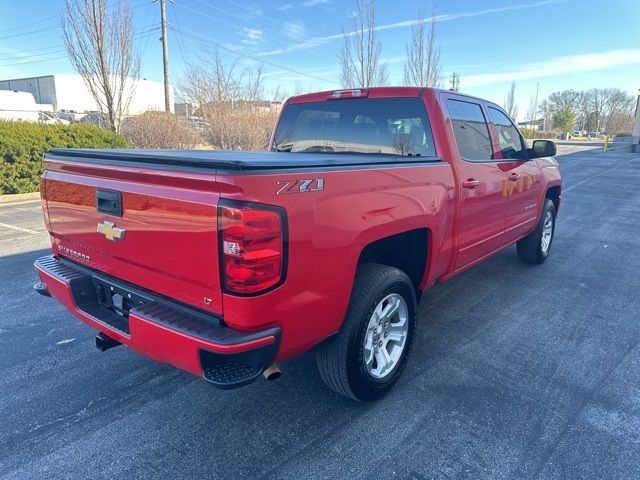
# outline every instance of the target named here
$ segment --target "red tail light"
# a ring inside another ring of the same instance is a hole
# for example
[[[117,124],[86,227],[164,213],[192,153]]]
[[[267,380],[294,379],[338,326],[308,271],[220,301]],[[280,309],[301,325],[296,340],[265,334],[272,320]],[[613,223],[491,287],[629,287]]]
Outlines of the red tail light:
[[[221,276],[223,290],[231,294],[248,295],[262,293],[279,285],[284,281],[286,264],[286,220],[284,210],[278,207],[257,204],[222,200],[218,207],[219,245],[219,253],[221,261]]]

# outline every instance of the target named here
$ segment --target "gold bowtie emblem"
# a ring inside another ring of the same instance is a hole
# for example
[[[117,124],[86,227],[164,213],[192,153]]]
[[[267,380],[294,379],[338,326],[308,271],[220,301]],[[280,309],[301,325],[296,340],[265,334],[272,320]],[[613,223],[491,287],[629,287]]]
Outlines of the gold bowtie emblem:
[[[97,232],[103,234],[108,240],[112,241],[123,240],[125,236],[125,230],[120,228],[115,227],[114,223],[109,221],[105,221],[97,224]]]

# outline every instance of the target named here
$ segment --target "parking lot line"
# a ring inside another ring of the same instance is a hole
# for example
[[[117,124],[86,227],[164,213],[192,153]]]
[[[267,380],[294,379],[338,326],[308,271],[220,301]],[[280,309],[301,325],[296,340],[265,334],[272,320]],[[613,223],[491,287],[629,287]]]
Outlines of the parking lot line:
[[[10,229],[35,235],[38,235],[42,232],[40,232],[22,227],[18,226],[11,225],[0,222],[0,227],[8,228]]]
[[[595,178],[622,167],[630,163],[636,159],[632,157],[632,159],[608,169],[597,173],[575,184],[571,185],[563,190],[565,194],[571,190],[583,184],[588,182],[594,178]]]

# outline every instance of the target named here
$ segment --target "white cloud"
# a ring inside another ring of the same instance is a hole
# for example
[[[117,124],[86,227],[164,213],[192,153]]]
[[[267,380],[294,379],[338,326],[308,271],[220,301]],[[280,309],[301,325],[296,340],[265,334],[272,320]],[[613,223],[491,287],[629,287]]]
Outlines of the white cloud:
[[[242,32],[244,36],[242,43],[249,45],[256,45],[264,40],[264,34],[262,30],[256,28],[252,28],[244,27]]]
[[[329,0],[306,0],[301,4],[305,7],[311,7],[319,5],[325,5],[330,3]]]
[[[275,8],[278,10],[281,11],[287,11],[292,9],[293,7],[293,5],[288,3],[286,4],[281,5]]]
[[[462,82],[465,88],[484,85],[510,82],[512,81],[532,79],[594,71],[607,70],[622,66],[633,65],[640,65],[640,49],[619,49],[607,51],[557,57],[544,61],[534,62],[527,64],[517,70],[462,76]]]
[[[462,18],[468,18],[509,11],[541,7],[545,5],[564,3],[570,0],[544,0],[533,3],[524,4],[480,10],[469,11],[452,14],[443,14],[434,16],[437,22],[442,22],[454,20]],[[262,52],[261,55],[269,56],[313,48],[344,37],[342,33],[320,37],[315,37],[303,42],[283,48]],[[419,19],[410,20],[377,26],[375,30],[380,31],[410,27],[417,23]],[[346,35],[353,35],[357,32],[347,32]],[[321,0],[308,0],[308,3]]]
[[[300,20],[294,20],[296,21],[286,22],[283,25],[283,34],[289,38],[293,40],[300,40],[306,36],[306,29],[304,23]]]
[[[320,67],[304,68],[305,73],[313,75],[317,77],[321,77],[334,78],[336,74],[336,69],[332,66],[324,66]],[[306,80],[305,78],[298,75],[291,75],[291,72],[287,70],[275,70],[262,74],[263,77],[282,77],[279,80]],[[283,78],[283,75],[289,75]]]

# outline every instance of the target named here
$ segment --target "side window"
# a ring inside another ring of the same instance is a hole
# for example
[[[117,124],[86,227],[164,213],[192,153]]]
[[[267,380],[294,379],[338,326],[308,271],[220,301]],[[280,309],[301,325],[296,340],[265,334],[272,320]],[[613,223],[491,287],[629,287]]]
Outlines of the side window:
[[[489,106],[488,110],[490,119],[494,123],[499,143],[499,146],[502,158],[507,159],[521,159],[526,158],[526,148],[517,129],[509,118],[502,112]]]
[[[468,102],[449,99],[447,102],[448,111],[453,125],[455,138],[460,155],[463,159],[473,161],[484,161],[492,159],[492,147],[487,124],[480,105]]]

